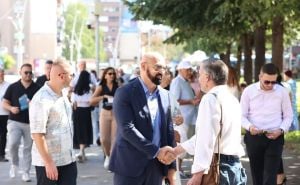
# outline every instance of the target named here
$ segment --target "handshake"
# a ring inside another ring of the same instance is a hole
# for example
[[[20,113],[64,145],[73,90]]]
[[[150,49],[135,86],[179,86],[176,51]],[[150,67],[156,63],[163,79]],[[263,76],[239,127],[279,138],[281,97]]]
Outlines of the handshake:
[[[173,148],[169,146],[165,146],[159,149],[158,153],[157,158],[160,162],[166,165],[168,165],[172,163],[176,158],[179,155],[184,152],[186,151],[179,145],[174,148]]]

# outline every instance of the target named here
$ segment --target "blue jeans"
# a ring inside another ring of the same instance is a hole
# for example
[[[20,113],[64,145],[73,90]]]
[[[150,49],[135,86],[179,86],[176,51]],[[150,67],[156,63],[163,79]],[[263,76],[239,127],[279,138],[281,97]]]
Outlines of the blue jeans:
[[[241,162],[240,162],[238,157],[233,156],[221,155],[220,160],[220,185],[246,185],[247,183],[247,177],[245,171],[245,170],[242,166]]]

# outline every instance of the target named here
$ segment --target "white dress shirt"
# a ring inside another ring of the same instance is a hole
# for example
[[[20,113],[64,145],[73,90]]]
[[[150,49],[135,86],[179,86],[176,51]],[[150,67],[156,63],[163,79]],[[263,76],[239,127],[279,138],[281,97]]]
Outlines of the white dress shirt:
[[[194,155],[194,160],[191,172],[195,173],[203,171],[207,174],[212,159],[213,153],[218,153],[217,136],[220,130],[221,108],[222,106],[222,120],[223,126],[221,138],[220,143],[220,154],[241,156],[245,154],[243,148],[241,144],[241,110],[240,105],[236,97],[232,95],[227,86],[221,85],[222,86],[217,86],[211,89],[208,93],[204,95],[201,101],[199,106],[198,115],[196,123],[196,134],[191,138],[187,141],[180,145],[190,154]],[[217,95],[217,99],[213,94],[213,93]]]
[[[243,92],[241,97],[242,119],[242,126],[249,131],[249,127],[253,124],[257,129],[269,131],[274,130],[281,128],[285,131],[288,131],[293,119],[293,115],[290,98],[287,90],[283,87],[279,85],[275,84],[272,91],[265,91],[260,88],[260,82],[251,85],[246,88]]]

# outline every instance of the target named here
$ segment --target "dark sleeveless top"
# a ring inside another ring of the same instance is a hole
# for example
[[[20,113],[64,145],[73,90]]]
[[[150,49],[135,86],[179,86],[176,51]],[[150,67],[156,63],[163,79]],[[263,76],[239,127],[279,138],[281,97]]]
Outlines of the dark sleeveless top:
[[[116,91],[116,89],[119,87],[115,84],[113,84],[113,87],[111,91],[110,90],[107,85],[103,85],[102,87],[102,91],[100,95],[100,96],[107,95],[111,96],[113,97]],[[102,104],[103,102],[102,108],[108,110],[112,110],[112,103],[109,103],[107,98],[104,98]]]

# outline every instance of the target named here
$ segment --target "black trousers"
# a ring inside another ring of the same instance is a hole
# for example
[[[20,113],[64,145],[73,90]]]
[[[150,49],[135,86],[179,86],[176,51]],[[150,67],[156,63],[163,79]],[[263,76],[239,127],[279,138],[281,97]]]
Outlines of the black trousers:
[[[6,141],[7,135],[7,125],[8,115],[0,115],[0,157],[4,157],[5,155],[5,150],[7,139]]]
[[[119,175],[121,174],[114,173],[114,185],[160,185],[162,184],[163,176],[161,164],[155,159],[153,159],[148,165],[142,174],[143,175],[141,175],[137,177],[130,177]]]
[[[61,166],[57,167],[58,171],[58,179],[57,181],[53,181],[47,178],[46,174],[45,167],[39,166],[35,166],[36,170],[37,185],[76,185],[77,175],[77,169],[76,162],[73,162],[73,163],[63,166]]]
[[[284,136],[282,135],[277,138],[278,139],[273,140],[269,139],[264,135],[252,135],[248,132],[247,132],[244,139],[246,147],[250,162],[251,173],[252,175],[253,185],[273,185],[277,184],[276,180],[282,154],[284,142]]]

